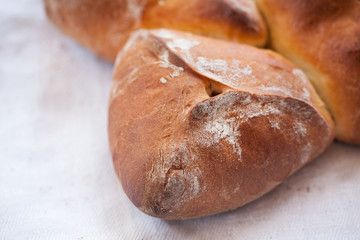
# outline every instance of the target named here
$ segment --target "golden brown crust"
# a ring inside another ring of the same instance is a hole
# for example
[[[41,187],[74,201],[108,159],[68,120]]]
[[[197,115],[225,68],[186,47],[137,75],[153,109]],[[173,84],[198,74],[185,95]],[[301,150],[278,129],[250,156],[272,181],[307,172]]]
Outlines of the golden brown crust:
[[[161,5],[158,0],[149,1],[144,14],[142,27],[147,29],[160,28],[176,29],[213,37],[223,39],[229,39],[257,46],[264,46],[266,39],[266,30],[265,25],[253,1],[243,0],[196,0],[185,2],[181,0],[170,0],[164,1]]]
[[[104,58],[113,61],[118,51],[126,41],[129,36],[130,32],[139,28],[155,28],[164,27],[172,29],[179,29],[223,39],[228,39],[258,46],[264,45],[267,39],[266,29],[263,21],[253,1],[251,0],[201,0],[187,1],[185,5],[183,0],[75,0],[71,1],[59,0],[44,0],[46,11],[48,16],[56,26],[69,35]]]
[[[360,144],[360,28],[360,2],[356,0],[348,0],[344,1],[328,0],[315,1],[307,0],[298,1],[276,0],[258,0],[258,4],[267,20],[271,34],[271,42],[274,49],[285,55],[305,71],[312,81],[317,90],[328,106],[335,119],[336,127],[336,137],[340,140],[352,143]]]
[[[61,30],[78,41],[78,42],[94,51],[103,58],[113,61],[119,49],[123,46],[132,30],[139,27],[143,7],[145,4],[145,0],[75,0],[70,1],[64,0],[44,0],[45,8],[48,18]]]
[[[109,110],[109,138],[115,168],[127,195],[138,208],[150,215],[165,219],[181,219],[199,217],[233,209],[259,197],[273,188],[285,178],[322,152],[333,140],[333,123],[320,100],[302,72],[289,62],[271,51],[261,50],[248,46],[173,31],[159,30],[147,31],[143,30],[135,33],[119,55],[116,63]]]

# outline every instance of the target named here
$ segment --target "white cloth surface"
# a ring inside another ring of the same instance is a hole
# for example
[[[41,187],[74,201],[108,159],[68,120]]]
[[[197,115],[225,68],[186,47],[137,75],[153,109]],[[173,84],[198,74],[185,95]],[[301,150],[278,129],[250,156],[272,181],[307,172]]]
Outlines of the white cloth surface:
[[[166,222],[146,215],[135,208],[125,195],[114,172],[107,139],[107,108],[112,72],[112,65],[100,59],[55,29],[46,18],[40,0],[2,1],[0,11],[0,198],[0,239],[360,239],[360,147],[334,143],[325,153],[299,171],[267,195],[235,211],[193,220]]]

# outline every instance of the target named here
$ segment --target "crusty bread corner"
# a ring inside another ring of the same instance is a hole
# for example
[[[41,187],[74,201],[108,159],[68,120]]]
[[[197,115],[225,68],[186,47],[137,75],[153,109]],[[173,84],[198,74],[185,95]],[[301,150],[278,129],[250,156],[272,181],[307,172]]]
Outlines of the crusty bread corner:
[[[346,0],[342,1],[332,0],[319,0],[315,1],[309,0],[296,1],[280,0],[257,0],[258,5],[262,12],[268,24],[270,33],[270,40],[272,48],[285,56],[305,71],[331,112],[334,118],[336,126],[336,138],[349,143],[360,144],[360,0]]]
[[[118,56],[116,63],[109,109],[109,141],[115,168],[125,192],[134,204],[147,214],[164,219],[185,219],[214,214],[239,207],[265,194],[298,169],[317,156],[332,142],[334,134],[333,122],[324,105],[302,71],[279,55],[269,50],[261,50],[250,46],[202,37],[176,31],[158,30],[135,32]]]
[[[266,44],[267,38],[267,32],[265,24],[254,3],[253,0],[195,0],[187,1],[185,5],[183,0],[73,0],[69,1],[65,0],[44,0],[46,12],[49,18],[59,29],[102,57],[113,62],[118,52],[126,42],[131,32],[140,28],[145,28],[149,29],[158,28],[162,28],[177,29],[217,38],[231,40],[258,46],[262,46]]]

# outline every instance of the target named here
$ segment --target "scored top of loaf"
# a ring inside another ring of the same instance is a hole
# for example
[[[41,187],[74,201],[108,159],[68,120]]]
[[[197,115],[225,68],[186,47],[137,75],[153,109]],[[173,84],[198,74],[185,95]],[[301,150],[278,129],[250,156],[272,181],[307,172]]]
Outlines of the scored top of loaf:
[[[180,59],[193,71],[200,75],[208,78],[226,87],[242,91],[248,91],[256,94],[277,95],[297,99],[313,105],[319,109],[324,108],[324,105],[315,92],[304,73],[299,69],[279,55],[269,50],[260,50],[254,47],[230,42],[226,42],[226,48],[220,46],[223,41],[199,36],[173,30],[157,29],[159,30],[140,30],[134,33],[118,56],[115,62],[115,70],[120,63],[123,55],[125,55],[134,42],[139,41],[139,38],[155,39],[162,41],[167,50],[162,52],[158,57],[163,61],[162,66],[167,66],[174,69],[172,76],[178,75],[184,69],[169,62],[169,54],[174,54]],[[132,72],[136,69],[132,67]],[[152,47],[159,47],[155,45]]]

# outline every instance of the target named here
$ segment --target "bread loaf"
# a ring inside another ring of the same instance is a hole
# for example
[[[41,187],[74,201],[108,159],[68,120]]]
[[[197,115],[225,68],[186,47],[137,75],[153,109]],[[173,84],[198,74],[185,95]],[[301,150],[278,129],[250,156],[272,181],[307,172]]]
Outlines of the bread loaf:
[[[360,144],[360,0],[319,0],[315,1],[309,0],[257,0],[269,26],[271,38],[271,44],[274,49],[287,57],[304,70],[329,108],[334,118],[336,126],[336,138],[346,142]]]
[[[218,213],[239,207],[265,194],[298,169],[317,156],[332,142],[334,133],[332,120],[324,105],[308,81],[304,73],[284,58],[269,50],[261,50],[250,46],[193,35],[188,33],[160,29],[151,31],[141,30],[134,33],[118,56],[115,66],[109,110],[109,139],[114,165],[125,192],[133,203],[141,210],[150,215],[164,219],[188,219]]]
[[[267,39],[266,28],[264,23],[253,1],[254,0],[193,0],[189,1],[177,0],[74,0],[70,1],[64,0],[44,0],[47,15],[56,26],[85,46],[91,49],[101,56],[109,60],[113,61],[116,55],[128,38],[130,33],[135,30],[141,28],[160,28],[164,27],[172,29],[177,29],[218,38],[238,41],[258,46],[264,45]]]

